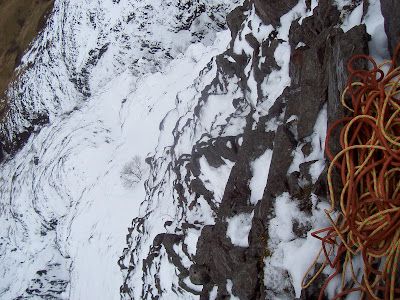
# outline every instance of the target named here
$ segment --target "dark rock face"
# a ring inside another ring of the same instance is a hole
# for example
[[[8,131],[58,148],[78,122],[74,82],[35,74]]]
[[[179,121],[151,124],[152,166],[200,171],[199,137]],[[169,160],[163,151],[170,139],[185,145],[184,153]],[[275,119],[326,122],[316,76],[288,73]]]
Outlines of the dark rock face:
[[[195,259],[195,265],[206,266],[211,280],[209,284],[204,286],[204,291],[210,290],[213,286],[218,285],[218,294],[221,298],[225,291],[225,286],[228,279],[232,280],[234,293],[241,299],[251,299],[258,298],[260,294],[259,287],[260,287],[259,276],[261,265],[254,249],[247,249],[233,245],[226,235],[227,228],[226,219],[233,216],[243,213],[250,213],[254,209],[253,205],[249,204],[250,192],[248,184],[251,178],[250,162],[262,154],[268,149],[271,149],[273,145],[274,134],[265,130],[265,122],[267,118],[260,120],[259,125],[254,131],[252,128],[253,120],[248,118],[248,125],[243,136],[243,143],[240,149],[236,163],[231,172],[220,207],[217,214],[216,226],[207,226],[203,228],[202,233],[197,245],[197,251]],[[281,111],[282,106],[277,103],[276,108],[269,117],[275,116]],[[207,299],[206,294],[203,299]]]
[[[268,246],[266,244],[269,221],[274,215],[275,198],[286,191],[297,200],[300,208],[307,211],[311,205],[311,192],[320,193],[322,197],[326,197],[326,189],[323,178],[312,184],[308,168],[314,161],[299,166],[301,171],[288,174],[292,159],[292,153],[300,143],[304,143],[309,152],[311,145],[306,143],[306,138],[312,134],[317,117],[323,106],[327,105],[329,124],[344,114],[339,107],[339,95],[346,82],[346,62],[355,53],[368,53],[368,37],[365,26],[358,26],[345,33],[340,29],[335,28],[339,21],[339,12],[325,0],[316,9],[313,16],[305,19],[301,26],[296,22],[292,25],[289,38],[291,42],[292,56],[290,67],[291,86],[287,88],[266,117],[258,122],[256,130],[252,129],[250,117],[243,136],[243,143],[240,149],[236,163],[231,172],[219,210],[216,225],[205,227],[199,240],[195,262],[209,275],[210,281],[204,288],[204,300],[208,297],[207,291],[214,285],[218,286],[218,299],[224,299],[226,280],[231,279],[233,283],[233,293],[241,299],[267,299],[273,295],[275,291],[265,291],[263,280],[263,257]],[[249,162],[261,152],[273,147],[273,154],[267,184],[262,200],[254,207],[248,203],[250,191],[248,185],[250,179]],[[226,237],[226,218],[242,213],[251,212],[254,208],[254,216],[249,238],[249,247],[244,249],[230,244]],[[275,134],[266,131],[262,124],[283,112],[285,111],[283,124],[279,126]],[[270,2],[263,6],[263,2],[255,1],[256,7],[265,21],[273,22],[265,13],[275,2]],[[322,281],[316,283],[302,294],[302,299],[317,297]],[[294,3],[278,2],[284,5],[271,10],[276,18],[285,12]],[[295,228],[294,232],[300,237],[306,232],[307,228]],[[269,46],[263,46],[263,52],[271,51],[275,44],[271,42]],[[296,49],[298,42],[302,42],[306,45]],[[290,116],[298,116],[297,120],[289,121]],[[275,62],[271,62],[265,69],[270,68]],[[290,297],[294,297],[293,291],[289,291]]]
[[[208,269],[204,266],[196,265],[192,265],[189,270],[189,273],[190,279],[193,284],[202,285],[206,284],[210,281],[210,277],[208,273],[209,273]]]
[[[247,3],[242,6],[239,6],[227,15],[226,21],[228,26],[230,29],[231,33],[232,41],[234,41],[239,31],[242,24],[245,19],[244,13],[246,10],[248,3]]]
[[[385,29],[388,39],[390,52],[393,54],[396,47],[400,41],[400,2],[396,0],[381,0],[381,10],[385,20]]]
[[[3,161],[4,157],[4,153],[3,152],[1,142],[0,145],[0,163]]]
[[[25,145],[31,134],[36,132],[38,127],[39,128],[49,123],[49,117],[44,114],[40,114],[35,116],[31,116],[30,120],[31,124],[27,126],[20,132],[16,134],[14,139],[7,141],[6,134],[5,132],[0,132],[0,144],[3,140],[3,150],[7,153],[13,155],[20,149]]]
[[[253,0],[254,4],[256,8],[258,14],[266,24],[278,25],[280,17],[286,13],[299,2],[296,0]]]
[[[295,299],[295,294],[289,274],[285,274],[288,282],[284,290],[278,291],[265,286],[264,260],[271,255],[268,244],[270,220],[275,217],[276,200],[286,192],[296,203],[301,212],[309,216],[313,205],[311,199],[314,194],[323,202],[327,197],[326,166],[317,179],[312,178],[311,167],[317,160],[313,159],[300,163],[296,171],[291,170],[294,154],[299,148],[306,158],[314,151],[311,140],[319,115],[326,110],[328,127],[336,120],[346,115],[339,102],[340,94],[347,82],[347,62],[354,54],[368,54],[368,36],[365,25],[356,26],[346,32],[341,29],[341,15],[333,1],[323,0],[318,3],[311,16],[293,22],[289,32],[290,54],[289,76],[292,82],[262,117],[256,120],[254,106],[245,116],[244,132],[235,137],[231,136],[228,140],[232,141],[233,148],[226,148],[227,137],[215,137],[208,143],[196,143],[190,156],[178,158],[175,170],[178,177],[175,187],[180,200],[185,201],[185,185],[190,186],[190,192],[202,197],[209,203],[216,215],[215,224],[203,226],[196,247],[196,254],[190,258],[192,265],[188,268],[184,268],[173,252],[173,247],[155,239],[149,258],[154,260],[161,246],[165,248],[169,258],[180,272],[180,279],[188,274],[192,284],[204,286],[199,297],[206,300],[216,291],[217,299],[228,299],[232,294],[242,299],[272,299],[278,296]],[[238,86],[245,94],[250,90],[247,66],[251,64],[257,86],[257,104],[267,100],[260,86],[270,73],[281,68],[275,57],[275,50],[286,42],[278,38],[276,30],[271,31],[267,39],[260,41],[251,31],[244,36],[253,53],[234,51],[234,42],[248,24],[247,18],[254,3],[257,13],[265,24],[271,24],[278,29],[280,17],[296,5],[297,1],[271,1],[253,0],[232,11],[227,20],[232,35],[231,48],[215,59],[219,70],[212,86],[224,86],[229,78],[238,78]],[[185,166],[188,173],[196,177],[202,172],[199,163],[200,157],[206,157],[209,164],[215,167],[223,165],[223,157],[234,162],[220,203],[214,204],[213,194],[199,178],[189,180],[189,175],[179,175],[178,165]],[[250,202],[251,190],[249,184],[252,177],[251,163],[269,149],[273,150],[267,183],[262,198],[255,204]],[[247,248],[236,245],[227,237],[228,219],[240,214],[253,214]],[[320,278],[300,294],[302,299],[316,299],[324,280]],[[296,237],[304,237],[311,228],[308,224],[301,224],[294,222],[292,230]],[[339,151],[338,132],[334,131],[329,146],[334,155]],[[231,101],[235,108],[246,107],[245,103],[248,99],[237,98]],[[338,174],[333,174],[334,185],[338,194],[341,186]],[[129,295],[128,278],[121,290],[124,295]],[[276,119],[277,129],[269,131],[267,124]],[[386,26],[395,26],[392,11]],[[135,220],[139,229],[145,220]],[[382,12],[387,12],[388,4],[382,4]],[[311,2],[306,0],[307,10],[311,10]],[[201,106],[200,102],[195,111],[198,117]],[[191,289],[181,282],[180,287],[186,290]],[[231,289],[227,287],[227,282],[233,283]],[[356,2],[348,10],[354,9]],[[206,92],[203,101],[209,96]]]

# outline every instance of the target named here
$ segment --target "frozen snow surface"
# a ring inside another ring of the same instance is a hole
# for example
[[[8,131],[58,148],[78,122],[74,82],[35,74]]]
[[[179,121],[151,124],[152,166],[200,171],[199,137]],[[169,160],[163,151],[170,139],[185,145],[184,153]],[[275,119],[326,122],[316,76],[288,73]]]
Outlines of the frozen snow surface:
[[[343,12],[343,22],[341,27],[345,32],[357,25],[361,24],[365,24],[367,28],[367,32],[371,37],[369,44],[369,49],[370,53],[378,63],[381,63],[384,59],[388,57],[387,41],[387,37],[384,31],[384,19],[381,12],[381,5],[379,0],[369,0],[367,6],[365,15],[362,14],[365,9],[364,5],[365,6],[364,2],[360,2],[358,6],[357,6],[349,13]],[[339,8],[343,8],[343,4],[349,5],[348,1],[340,0],[342,1],[337,1]]]
[[[7,157],[0,167],[0,299],[191,299],[198,299],[203,286],[191,283],[189,271],[203,227],[215,224],[239,148],[244,142],[243,133],[250,117],[255,130],[259,120],[264,119],[292,80],[289,75],[291,51],[289,32],[291,24],[311,15],[318,2],[313,0],[309,10],[303,0],[281,17],[279,26],[264,24],[253,5],[249,5],[237,35],[233,41],[225,23],[225,16],[244,1],[240,0],[148,0],[142,1],[120,0],[56,0],[53,12],[45,28],[22,60],[20,80],[7,91],[13,100],[8,120],[0,129],[10,141],[27,131],[34,132],[24,146],[12,157]],[[326,206],[313,194],[310,215],[301,211],[291,194],[278,194],[267,234],[269,256],[264,258],[264,284],[272,299],[290,299],[290,295],[300,296],[302,277],[321,244],[310,235],[310,229],[326,226],[323,210]],[[288,173],[298,172],[302,163],[310,163],[311,182],[315,183],[325,169],[324,148],[328,112],[325,104],[320,110],[312,134],[295,148]],[[372,36],[369,46],[373,56],[380,60],[387,57],[386,41],[379,0],[372,0],[364,17],[362,3],[346,14],[342,14],[342,29],[346,31],[363,22]],[[274,151],[272,146],[249,160],[249,204],[253,209],[262,199],[268,180]],[[226,236],[235,247],[248,248],[254,210],[223,219],[227,226]],[[249,34],[260,44],[268,40],[270,34],[275,34],[278,42],[272,56],[276,63],[261,80],[257,71],[267,58],[256,55],[248,38]],[[284,112],[266,120],[265,131],[274,134],[282,124],[295,123],[299,117],[292,115],[284,121]],[[246,55],[241,78],[222,69],[221,62],[234,70],[239,55]],[[238,299],[231,279],[222,284],[230,299]],[[294,223],[306,233],[301,238],[294,234]],[[217,299],[218,290],[215,286],[209,293],[209,299]],[[336,0],[338,8],[343,9],[350,1]],[[313,149],[305,155],[302,149],[307,142]],[[307,47],[302,41],[295,48]]]
[[[273,151],[271,149],[267,149],[262,155],[254,160],[251,164],[252,174],[252,178],[249,185],[251,192],[250,202],[255,205],[262,197],[267,182],[272,156]]]
[[[189,45],[198,42],[208,45],[213,43],[216,33],[225,27],[225,18],[227,13],[243,0],[191,1],[187,0],[171,1],[152,0],[142,1],[118,0],[90,1],[55,0],[54,9],[45,29],[34,43],[28,54],[23,57],[22,74],[21,78],[9,92],[14,101],[9,115],[13,117],[2,129],[8,132],[10,137],[39,122],[45,113],[49,114],[50,120],[59,115],[66,115],[78,109],[104,91],[111,78],[126,72],[136,79],[147,73],[160,71],[172,60],[183,54]]]
[[[272,255],[265,258],[264,263],[265,276],[264,281],[266,288],[274,291],[274,294],[268,295],[271,297],[276,297],[284,299],[290,298],[290,294],[286,293],[294,286],[296,298],[300,297],[301,289],[301,283],[303,276],[312,262],[314,258],[310,253],[318,253],[320,246],[320,242],[308,233],[306,237],[302,238],[296,238],[293,229],[293,223],[300,227],[307,228],[307,226],[325,227],[329,224],[327,223],[324,210],[329,207],[325,204],[317,203],[317,197],[313,194],[313,212],[310,217],[298,209],[296,202],[293,201],[288,193],[284,193],[277,198],[275,210],[275,217],[270,221],[269,234],[270,239],[269,244],[269,250]],[[289,273],[289,277],[285,276],[285,272]]]
[[[117,262],[126,244],[127,227],[140,210],[140,203],[147,197],[143,181],[127,190],[120,178],[122,169],[138,154],[143,161],[156,148],[156,153],[165,152],[173,139],[170,131],[179,115],[192,110],[194,103],[190,99],[198,96],[211,74],[212,58],[225,50],[229,40],[229,32],[217,33],[225,28],[225,15],[241,1],[110,1],[78,1],[56,0],[54,10],[45,29],[23,60],[23,66],[32,65],[9,92],[14,102],[10,112],[11,120],[1,129],[11,137],[31,126],[37,129],[20,152],[1,165],[0,197],[0,299],[26,298],[67,299],[119,299],[123,278]],[[162,219],[178,213],[166,203],[168,209],[159,211],[156,225],[163,225]],[[35,124],[35,118],[48,114],[49,122],[40,130]],[[223,104],[210,101],[209,105],[223,113],[229,113]],[[189,138],[176,152],[185,153],[192,142]],[[223,186],[225,180],[216,171],[216,186]],[[204,208],[204,218],[208,223],[213,220]],[[206,80],[195,84],[200,73]],[[195,247],[196,234],[190,237]],[[204,118],[207,125],[212,116]],[[159,135],[163,127],[167,134]],[[229,173],[229,160],[225,171]]]
[[[253,215],[251,214],[238,214],[227,220],[228,224],[227,231],[227,235],[233,244],[237,246],[244,247],[248,247],[248,236],[251,228]]]

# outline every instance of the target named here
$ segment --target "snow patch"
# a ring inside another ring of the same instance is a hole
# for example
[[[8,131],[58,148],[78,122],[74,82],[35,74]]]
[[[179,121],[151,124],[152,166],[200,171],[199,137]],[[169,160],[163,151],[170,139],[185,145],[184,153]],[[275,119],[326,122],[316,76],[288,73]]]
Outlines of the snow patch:
[[[347,6],[351,5],[352,1],[353,0],[335,0],[334,2],[337,7],[339,11],[342,11],[345,6]]]
[[[251,190],[250,203],[255,204],[262,198],[267,182],[272,156],[273,151],[271,149],[267,149],[262,155],[249,164],[252,171],[252,177],[249,186]]]
[[[228,279],[227,281],[226,288],[228,292],[230,295],[230,300],[240,300],[239,298],[233,295],[232,290],[233,286],[233,282],[232,281]]]
[[[203,155],[199,160],[200,165],[201,173],[200,177],[206,188],[214,193],[214,198],[217,202],[221,202],[222,198],[224,194],[226,184],[229,178],[231,170],[234,166],[234,162],[232,162],[226,159],[223,159],[225,163],[219,167],[215,168],[209,165],[205,157]]]
[[[388,47],[387,36],[384,27],[384,19],[381,10],[380,0],[372,0],[368,2],[368,10],[363,18],[364,2],[362,2],[350,12],[350,14],[345,15],[341,27],[345,33],[346,32],[355,26],[362,24],[366,24],[367,33],[371,36],[371,40],[368,43],[370,55],[376,60],[378,64],[382,63],[386,59],[390,58]],[[337,1],[339,9],[343,9],[343,6],[351,4],[351,1]]]
[[[362,19],[363,11],[363,3],[361,3],[345,18],[341,27],[342,28],[344,32],[346,32],[355,26],[360,24]]]
[[[252,221],[253,217],[253,213],[250,214],[246,213],[242,213],[227,219],[228,226],[227,227],[227,232],[226,234],[233,244],[240,247],[249,247],[248,240],[248,236],[251,229]]]
[[[384,19],[381,11],[381,7],[380,0],[370,0],[367,13],[364,17],[363,22],[367,28],[367,33],[371,36],[371,40],[368,43],[370,55],[376,60],[378,64],[382,63],[385,59],[389,59],[390,56],[388,48],[388,41],[385,29],[384,28]]]
[[[281,26],[276,29],[278,32],[277,37],[283,41],[279,44],[274,53],[274,57],[279,68],[278,70],[274,70],[269,74],[265,78],[261,85],[262,94],[264,97],[262,103],[256,108],[260,115],[266,115],[276,100],[283,92],[285,88],[291,84],[291,80],[289,74],[289,67],[291,50],[288,41],[289,32],[291,24],[296,19],[306,15],[306,6],[304,0],[300,0],[294,8],[280,18]]]
[[[275,199],[275,216],[270,222],[268,232],[268,251],[271,255],[266,257],[264,260],[265,265],[264,270],[264,283],[267,289],[279,292],[275,296],[286,297],[285,290],[293,286],[295,292],[296,298],[300,298],[302,279],[306,271],[312,262],[314,258],[312,254],[318,253],[321,245],[319,240],[311,236],[311,231],[307,233],[307,238],[299,238],[294,234],[293,229],[294,223],[305,228],[311,227],[320,228],[328,225],[324,210],[328,208],[328,205],[324,203],[318,203],[318,199],[313,195],[313,203],[312,214],[310,217],[298,209],[296,201],[293,201],[288,193],[284,193]]]
[[[218,286],[214,286],[209,295],[210,299],[211,300],[216,300],[217,296],[218,288]]]
[[[319,162],[316,165],[312,167],[311,174],[314,184],[323,169],[323,166],[325,162],[324,153],[325,142],[327,130],[327,105],[325,104],[321,111],[320,111],[315,124],[313,134],[309,137],[305,139],[305,142],[299,144],[293,152],[293,160],[289,168],[288,173],[289,174],[299,170],[300,164],[311,161],[316,160]],[[302,149],[306,143],[311,143],[312,148],[312,152],[307,156],[303,153]]]

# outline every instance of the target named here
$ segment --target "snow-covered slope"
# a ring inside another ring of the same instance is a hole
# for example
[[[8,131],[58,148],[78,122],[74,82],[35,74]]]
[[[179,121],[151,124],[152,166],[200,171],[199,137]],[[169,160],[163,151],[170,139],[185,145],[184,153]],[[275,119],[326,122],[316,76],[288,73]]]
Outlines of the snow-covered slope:
[[[384,28],[378,0],[371,0],[360,17],[361,2],[287,0],[272,4],[260,1],[243,1],[211,0],[147,1],[108,0],[88,1],[56,0],[53,12],[46,27],[22,61],[20,80],[8,91],[12,102],[7,122],[0,127],[5,150],[12,152],[0,166],[0,299],[226,299],[264,299],[301,297],[300,278],[318,245],[309,235],[310,228],[322,225],[324,165],[323,145],[327,124],[337,112],[338,93],[344,82],[343,65],[350,55],[367,49],[367,32],[373,36],[369,45],[375,56],[387,57]],[[138,183],[133,176],[135,157],[139,157],[139,168],[143,174]],[[292,251],[302,254],[303,264],[293,264]],[[226,15],[230,30],[226,30]],[[277,14],[271,19],[270,10]]]
[[[211,58],[224,50],[228,42],[228,32],[219,37],[220,42],[213,46],[217,31],[223,28],[225,16],[237,3],[220,1],[172,2],[158,1],[137,2],[111,1],[56,1],[55,8],[46,28],[23,60],[21,80],[8,92],[14,102],[2,131],[9,139],[25,131],[33,131],[25,146],[13,157],[6,160],[1,166],[0,264],[1,268],[0,299],[34,297],[72,299],[118,299],[122,279],[117,262],[124,245],[126,230],[131,219],[138,214],[139,204],[145,197],[143,183],[131,188],[124,187],[120,177],[121,170],[137,154],[143,159],[156,147],[159,131],[159,124],[164,116],[175,104],[177,93],[193,83],[198,74],[209,62]],[[35,119],[49,121],[44,126]]]
[[[90,97],[100,93],[109,80],[127,70],[137,79],[145,73],[160,71],[170,61],[184,52],[188,45],[201,41],[207,45],[211,44],[215,37],[215,33],[225,27],[225,15],[241,1],[190,1],[186,0],[172,1],[131,1],[127,0],[81,1],[57,0],[54,5],[54,9],[46,27],[22,61],[22,65],[19,69],[21,75],[19,80],[9,92],[12,103],[8,121],[1,129],[7,149],[13,150],[13,145],[8,145],[15,136],[26,137],[23,133],[33,131],[35,126],[53,118],[80,108]]]

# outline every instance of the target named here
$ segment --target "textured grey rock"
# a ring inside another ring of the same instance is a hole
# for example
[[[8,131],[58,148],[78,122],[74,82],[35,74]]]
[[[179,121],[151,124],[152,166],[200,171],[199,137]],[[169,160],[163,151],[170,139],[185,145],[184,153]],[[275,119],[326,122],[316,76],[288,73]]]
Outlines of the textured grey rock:
[[[278,25],[280,17],[290,10],[294,6],[299,2],[296,0],[253,0],[254,4],[256,8],[258,14],[266,24]]]
[[[190,267],[189,272],[189,274],[191,282],[198,285],[202,285],[207,284],[210,280],[209,272],[205,266],[202,266],[194,264]]]
[[[227,184],[225,190],[224,196],[217,214],[216,226],[206,226],[203,230],[197,245],[197,251],[195,260],[198,264],[207,266],[213,284],[221,287],[225,285],[228,279],[233,280],[233,293],[237,295],[240,299],[251,299],[258,298],[260,292],[256,291],[261,287],[259,257],[253,249],[245,249],[232,245],[230,241],[226,238],[226,230],[225,219],[241,213],[250,213],[254,207],[249,203],[250,191],[248,184],[251,178],[250,163],[255,158],[264,153],[266,149],[272,148],[274,134],[270,132],[266,132],[262,125],[265,120],[261,120],[256,130],[252,130],[253,121],[249,116],[248,124],[243,137],[243,143],[239,151],[235,166],[233,167]],[[276,109],[278,113],[281,110]]]
[[[390,52],[393,54],[396,47],[400,42],[400,2],[397,0],[381,0],[381,10],[385,20],[385,29],[388,39]]]
[[[234,41],[240,28],[240,27],[245,19],[245,17],[244,13],[247,9],[249,4],[247,0],[242,6],[240,6],[236,7],[233,11],[228,14],[226,20],[228,26],[231,32],[232,42]]]
[[[300,210],[309,211],[311,206],[310,192],[318,193],[325,198],[327,191],[323,175],[312,185],[309,168],[313,162],[301,164],[299,172],[287,174],[292,161],[292,153],[298,144],[312,134],[314,125],[321,109],[327,102],[329,123],[343,115],[338,104],[340,92],[347,81],[345,64],[354,53],[366,53],[368,37],[364,26],[359,26],[345,33],[336,27],[339,21],[339,13],[335,7],[330,5],[328,1],[323,1],[311,17],[305,19],[301,26],[294,22],[290,32],[290,40],[292,44],[292,57],[290,66],[291,86],[287,88],[271,110],[266,119],[279,115],[285,107],[284,123],[279,126],[276,134],[267,134],[262,126],[265,120],[260,120],[257,125],[257,130],[252,129],[251,117],[247,121],[247,126],[243,135],[243,143],[239,150],[237,159],[225,189],[223,200],[218,210],[217,225],[204,228],[201,235],[195,260],[200,264],[207,267],[210,273],[210,283],[218,286],[220,291],[228,278],[233,281],[233,293],[241,299],[263,299],[267,296],[263,288],[262,267],[262,259],[265,254],[268,226],[269,221],[273,216],[275,198],[284,192],[288,192],[298,201]],[[251,175],[249,169],[250,159],[273,145],[274,149],[266,188],[262,199],[255,208],[252,227],[249,237],[249,248],[240,251],[244,257],[231,257],[236,247],[227,243],[225,235],[224,219],[253,209],[248,200],[250,193],[248,183]],[[303,297],[314,297],[322,281],[318,281],[308,290],[303,292]],[[274,40],[262,47],[263,53],[272,53],[278,42]],[[260,78],[274,67],[275,61],[271,59],[260,71]],[[294,231],[300,238],[310,228],[294,224]],[[247,39],[257,52],[260,46],[248,35]],[[312,149],[310,144],[305,144],[303,151],[309,154]],[[293,115],[298,116],[298,120],[285,123]],[[306,46],[294,49],[298,42],[304,42]],[[261,1],[255,1],[259,11],[262,5]],[[274,4],[270,2],[263,8]],[[288,293],[294,293],[289,288]],[[283,7],[277,7],[282,11]]]
[[[186,167],[192,175],[197,176],[201,173],[199,158],[205,156],[210,166],[219,167],[226,158],[234,163],[220,205],[213,204],[213,194],[199,178],[189,180],[176,169],[178,179],[175,184],[175,189],[183,202],[185,196],[184,181],[189,185],[192,192],[204,197],[216,214],[215,225],[207,225],[203,227],[197,243],[197,253],[192,259],[193,264],[188,271],[192,284],[203,285],[200,299],[208,299],[212,289],[217,287],[217,299],[226,299],[231,296],[226,287],[228,279],[233,282],[232,293],[241,299],[268,299],[277,295],[275,290],[265,290],[263,272],[264,265],[263,260],[268,253],[268,233],[269,221],[273,218],[276,198],[286,191],[297,201],[299,209],[308,215],[312,209],[311,194],[316,194],[322,199],[327,198],[326,169],[313,184],[309,167],[316,161],[311,161],[300,164],[299,171],[289,173],[289,169],[293,159],[293,151],[301,144],[301,150],[307,157],[312,151],[312,145],[309,140],[321,109],[326,105],[328,113],[328,127],[335,120],[346,115],[339,104],[340,93],[347,82],[347,62],[353,54],[368,53],[368,42],[369,38],[364,25],[357,26],[344,33],[340,28],[340,13],[332,1],[324,0],[319,2],[312,16],[305,18],[301,24],[293,21],[289,36],[291,51],[291,60],[289,70],[291,84],[276,101],[267,115],[255,122],[253,118],[253,110],[247,114],[245,131],[240,136],[211,139],[207,142],[194,145],[192,152],[188,157],[178,159],[178,166],[182,165],[187,161]],[[250,33],[244,37],[253,50],[253,54],[251,58],[244,53],[238,54],[233,52],[232,47],[216,58],[219,74],[224,74],[214,81],[215,86],[223,86],[225,77],[239,78],[238,86],[243,90],[248,90],[248,76],[244,69],[251,59],[255,78],[258,88],[269,73],[279,68],[274,58],[275,49],[282,41],[272,34],[262,44]],[[281,16],[295,5],[298,1],[267,1],[255,0],[234,10],[228,17],[227,21],[232,33],[232,39],[235,39],[244,25],[245,15],[251,4],[255,5],[257,12],[265,23],[277,25]],[[254,206],[249,200],[251,193],[249,183],[252,177],[250,163],[268,149],[273,149],[272,159],[267,183],[262,199]],[[249,247],[241,247],[234,245],[226,235],[227,229],[227,218],[243,213],[254,213],[251,230],[248,239]],[[316,299],[324,278],[320,278],[311,287],[302,292],[301,299]],[[293,231],[297,237],[304,237],[310,226],[294,222]],[[276,132],[268,132],[265,123],[279,116],[280,122]],[[296,298],[287,273],[288,285],[285,291],[289,298]],[[337,134],[334,133],[333,141],[329,145],[335,154],[338,150]],[[245,99],[239,98],[232,101],[232,105],[237,108],[244,106]],[[340,180],[335,176],[335,185],[340,189]],[[200,103],[195,112],[196,116],[200,115],[201,107]],[[184,274],[179,261],[174,265]],[[260,88],[258,102],[264,100]],[[226,148],[227,141],[233,144],[233,148]],[[174,254],[170,251],[169,256],[173,262]],[[225,56],[231,57],[235,61],[227,60]],[[298,116],[295,120],[288,121],[293,116]],[[305,43],[297,48],[299,42]],[[311,1],[306,1],[309,8]],[[243,143],[237,142],[240,137]]]

